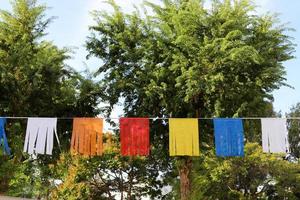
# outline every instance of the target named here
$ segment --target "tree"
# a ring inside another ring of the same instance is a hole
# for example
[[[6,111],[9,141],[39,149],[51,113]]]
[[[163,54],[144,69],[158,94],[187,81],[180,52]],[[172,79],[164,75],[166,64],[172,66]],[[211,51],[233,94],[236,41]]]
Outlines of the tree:
[[[217,158],[211,151],[203,157],[203,162],[194,170],[194,182],[193,199],[246,199],[298,199],[299,197],[300,178],[299,173],[300,167],[298,163],[292,163],[282,159],[282,155],[268,154],[263,153],[262,148],[256,143],[247,143],[245,147],[245,158]]]
[[[65,61],[69,58],[69,50],[65,48],[60,49],[51,42],[45,40],[46,29],[53,18],[46,18],[45,14],[46,6],[37,4],[36,0],[16,0],[12,2],[12,13],[1,9],[0,14],[0,110],[1,116],[54,116],[61,117],[84,116],[94,116],[98,114],[98,99],[99,93],[97,84],[92,80],[78,73],[71,68],[65,65]],[[59,150],[55,149],[52,157],[40,156],[36,159],[30,158],[22,152],[23,146],[23,142],[25,135],[26,121],[21,119],[17,120],[8,119],[7,128],[7,134],[12,153],[12,157],[4,156],[0,153],[0,193],[4,192],[16,196],[36,197],[47,196],[51,187],[51,174],[47,165],[55,163],[58,158]],[[59,136],[62,142],[61,150],[69,149],[69,142],[71,126],[71,121],[65,121],[65,123],[58,124]]]
[[[285,72],[282,62],[291,59],[294,48],[290,37],[285,34],[288,29],[284,26],[279,24],[277,18],[268,14],[259,16],[255,12],[255,7],[249,0],[225,1],[214,0],[211,8],[205,8],[202,0],[164,0],[161,5],[156,5],[150,2],[144,4],[145,9],[142,15],[139,10],[129,14],[123,13],[113,0],[109,0],[110,5],[114,8],[113,14],[99,11],[94,13],[96,25],[91,27],[91,34],[87,42],[87,48],[90,54],[101,59],[103,63],[97,73],[102,75],[101,88],[104,92],[102,97],[109,105],[106,110],[108,116],[114,105],[121,101],[124,106],[125,116],[191,117],[230,117],[267,115],[271,103],[273,99],[271,92],[285,84]],[[181,199],[189,199],[191,192],[191,182],[192,163],[202,162],[200,158],[193,161],[189,158],[177,158],[181,186]],[[164,131],[154,131],[151,136],[153,148],[162,148],[164,152],[168,152],[167,142],[168,140],[167,127]],[[212,132],[206,129],[201,139],[203,147],[213,145]],[[158,121],[159,126],[167,126],[167,121]],[[160,154],[156,159],[170,159],[166,154],[163,158]]]
[[[291,152],[292,154],[298,158],[300,158],[300,125],[298,120],[289,120],[288,125],[289,137],[289,141]],[[290,117],[299,117],[300,115],[300,102],[290,109],[290,111],[287,116]]]
[[[128,157],[120,155],[120,149],[119,138],[114,135],[112,139],[113,141],[109,146],[108,134],[104,132],[104,146],[108,146],[105,150],[104,154],[100,157],[83,157],[79,155],[74,156],[70,156],[70,154],[63,154],[58,162],[57,166],[53,169],[58,176],[56,178],[63,182],[57,189],[53,190],[50,196],[53,199],[91,199],[95,200],[132,199],[141,199],[142,196],[146,196],[152,199],[168,199],[168,194],[163,194],[162,189],[165,184],[163,178],[159,179],[160,169],[162,169],[163,164],[159,163],[160,161],[151,157],[143,158],[137,157]]]

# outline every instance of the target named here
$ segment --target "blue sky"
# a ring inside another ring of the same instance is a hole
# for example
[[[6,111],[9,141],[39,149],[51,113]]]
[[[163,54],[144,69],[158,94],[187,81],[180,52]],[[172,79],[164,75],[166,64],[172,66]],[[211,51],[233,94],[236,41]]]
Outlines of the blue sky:
[[[50,26],[47,32],[48,32],[47,39],[52,41],[60,47],[72,47],[74,51],[73,58],[67,62],[69,65],[80,71],[84,70],[87,66],[92,71],[96,70],[99,66],[101,62],[94,58],[87,60],[85,58],[87,54],[84,47],[85,40],[88,35],[88,26],[92,24],[93,22],[90,11],[97,9],[109,10],[110,8],[101,0],[38,0],[38,2],[47,4],[47,6],[51,8],[47,11],[47,16],[56,16],[57,18]],[[300,101],[300,48],[300,24],[299,15],[300,1],[298,0],[254,0],[258,6],[258,12],[262,13],[266,12],[279,13],[280,15],[281,22],[289,22],[289,26],[297,30],[294,32],[290,32],[289,35],[295,38],[294,42],[298,45],[295,53],[296,59],[284,63],[287,73],[287,83],[294,87],[294,89],[283,87],[274,92],[274,106],[276,111],[281,110],[283,114],[288,111],[290,107]],[[133,2],[137,5],[141,4],[143,0],[115,0],[122,7],[124,11],[129,12],[133,10],[132,6]],[[10,10],[9,0],[0,0],[0,9]],[[153,2],[159,2],[159,0],[149,0]]]

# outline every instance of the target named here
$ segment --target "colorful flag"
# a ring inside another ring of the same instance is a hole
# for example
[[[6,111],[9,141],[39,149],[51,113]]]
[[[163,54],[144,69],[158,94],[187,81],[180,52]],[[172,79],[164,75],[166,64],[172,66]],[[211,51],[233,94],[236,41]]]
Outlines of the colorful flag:
[[[5,130],[6,119],[4,118],[0,118],[0,147],[2,146],[4,154],[9,155],[10,155],[10,148],[9,148],[7,139],[6,135]]]
[[[139,156],[137,155],[144,156],[149,155],[150,149],[149,123],[149,119],[147,118],[121,118],[120,121],[120,128],[121,150],[121,154],[125,156]]]
[[[172,118],[170,119],[169,120],[169,146],[170,156],[199,156],[199,138],[198,123],[198,119],[190,119]]]
[[[274,118],[263,118],[261,119],[262,133],[262,142],[263,150],[264,152],[277,153],[287,153],[289,150],[288,135],[287,124],[286,119]]]
[[[59,145],[59,142],[57,134],[57,118],[28,118],[27,125],[24,148],[24,152],[26,152],[29,154],[45,154],[52,155],[53,145],[53,135],[55,134]]]
[[[84,155],[91,156],[98,155],[102,155],[103,151],[103,143],[102,139],[103,133],[103,119],[99,118],[74,118],[73,121],[73,129],[71,143],[71,153],[78,153]]]
[[[243,124],[242,119],[226,119],[218,118],[213,120],[214,124],[215,141],[216,149],[216,155],[219,156],[225,157],[226,156],[244,156],[244,135]]]

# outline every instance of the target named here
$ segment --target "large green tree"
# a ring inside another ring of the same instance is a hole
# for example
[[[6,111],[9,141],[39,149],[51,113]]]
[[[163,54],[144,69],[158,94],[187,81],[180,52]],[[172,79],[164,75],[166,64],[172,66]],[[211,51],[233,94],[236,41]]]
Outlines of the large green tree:
[[[71,68],[66,66],[65,62],[69,57],[69,50],[65,48],[59,48],[51,42],[45,40],[46,29],[53,18],[49,18],[45,17],[46,5],[40,5],[34,0],[14,0],[12,3],[12,12],[0,10],[0,116],[55,116],[59,117],[86,116],[95,116],[98,112],[98,86],[91,80],[79,74]],[[38,156],[37,159],[33,159],[22,153],[26,124],[26,120],[9,119],[7,125],[7,135],[12,152],[12,157],[5,156],[0,153],[0,193],[8,193],[15,196],[39,197],[47,194],[52,185],[51,178],[51,174],[47,164],[55,163],[58,156],[59,151],[56,147],[52,157]],[[58,123],[59,136],[61,141],[61,150],[69,149],[70,129],[71,121],[66,119],[65,123]]]
[[[193,173],[193,182],[194,188],[191,200],[192,199],[198,200],[205,199],[209,200],[220,199],[226,200],[255,199],[299,199],[300,195],[299,191],[300,187],[300,167],[298,163],[292,163],[282,159],[282,155],[270,154],[263,153],[261,146],[257,143],[247,143],[245,146],[245,158],[217,158],[212,151],[208,151],[205,155],[202,156],[202,163],[197,165]]]
[[[87,42],[87,48],[91,54],[101,59],[104,63],[99,67],[98,74],[103,75],[101,82],[101,88],[104,92],[102,99],[110,105],[106,110],[109,115],[114,105],[120,102],[124,104],[125,116],[189,117],[228,117],[251,116],[267,116],[270,112],[270,105],[273,99],[272,91],[286,84],[283,62],[292,58],[294,48],[290,37],[286,34],[287,28],[278,23],[278,19],[270,14],[258,15],[255,11],[255,5],[249,0],[235,0],[213,1],[210,8],[204,7],[204,1],[198,0],[164,0],[159,6],[147,1],[142,13],[138,10],[129,14],[124,13],[113,0],[109,4],[115,9],[112,13],[98,11],[94,13],[96,25],[91,27],[91,34]],[[181,199],[189,199],[191,192],[191,179],[192,163],[197,163],[202,161],[183,157],[176,159],[181,183]],[[168,147],[166,141],[168,141],[167,129],[163,131],[154,131],[151,135],[153,148],[162,149],[155,159],[170,159],[165,156],[161,156],[161,152],[168,152]],[[202,147],[210,147],[213,143],[211,129],[207,128],[201,135]],[[159,121],[158,125],[165,126],[167,122]],[[205,122],[204,127],[210,127]]]

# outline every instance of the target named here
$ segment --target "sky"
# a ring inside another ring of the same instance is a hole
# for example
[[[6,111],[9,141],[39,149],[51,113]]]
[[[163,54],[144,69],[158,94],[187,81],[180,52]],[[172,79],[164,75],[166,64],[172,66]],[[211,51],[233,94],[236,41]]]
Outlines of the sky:
[[[86,60],[87,51],[85,49],[84,45],[89,32],[88,27],[93,24],[93,19],[90,13],[93,10],[111,10],[111,8],[101,0],[38,0],[39,3],[45,3],[49,8],[46,14],[48,16],[55,16],[56,18],[47,30],[48,34],[46,37],[47,40],[51,40],[55,44],[60,47],[71,47],[74,52],[71,59],[66,63],[79,71],[82,71],[88,69],[93,72],[101,65],[101,61],[95,58],[93,58]],[[289,32],[288,34],[294,38],[294,43],[298,45],[294,54],[295,59],[285,62],[284,65],[287,72],[287,83],[293,87],[294,89],[283,87],[273,93],[274,95],[274,107],[276,111],[281,111],[283,114],[289,111],[291,107],[300,101],[300,33],[299,35],[300,27],[299,12],[300,4],[300,0],[253,0],[258,5],[257,12],[262,13],[268,12],[275,13],[279,13],[280,20],[284,23],[289,23],[288,26],[295,29],[295,32]],[[125,12],[129,12],[133,11],[133,4],[140,5],[144,0],[115,0],[118,4]],[[11,10],[10,3],[9,5],[10,0],[0,0],[0,9]],[[116,108],[112,116],[119,116],[121,112],[121,108]],[[148,0],[155,3],[161,2],[158,0]]]

